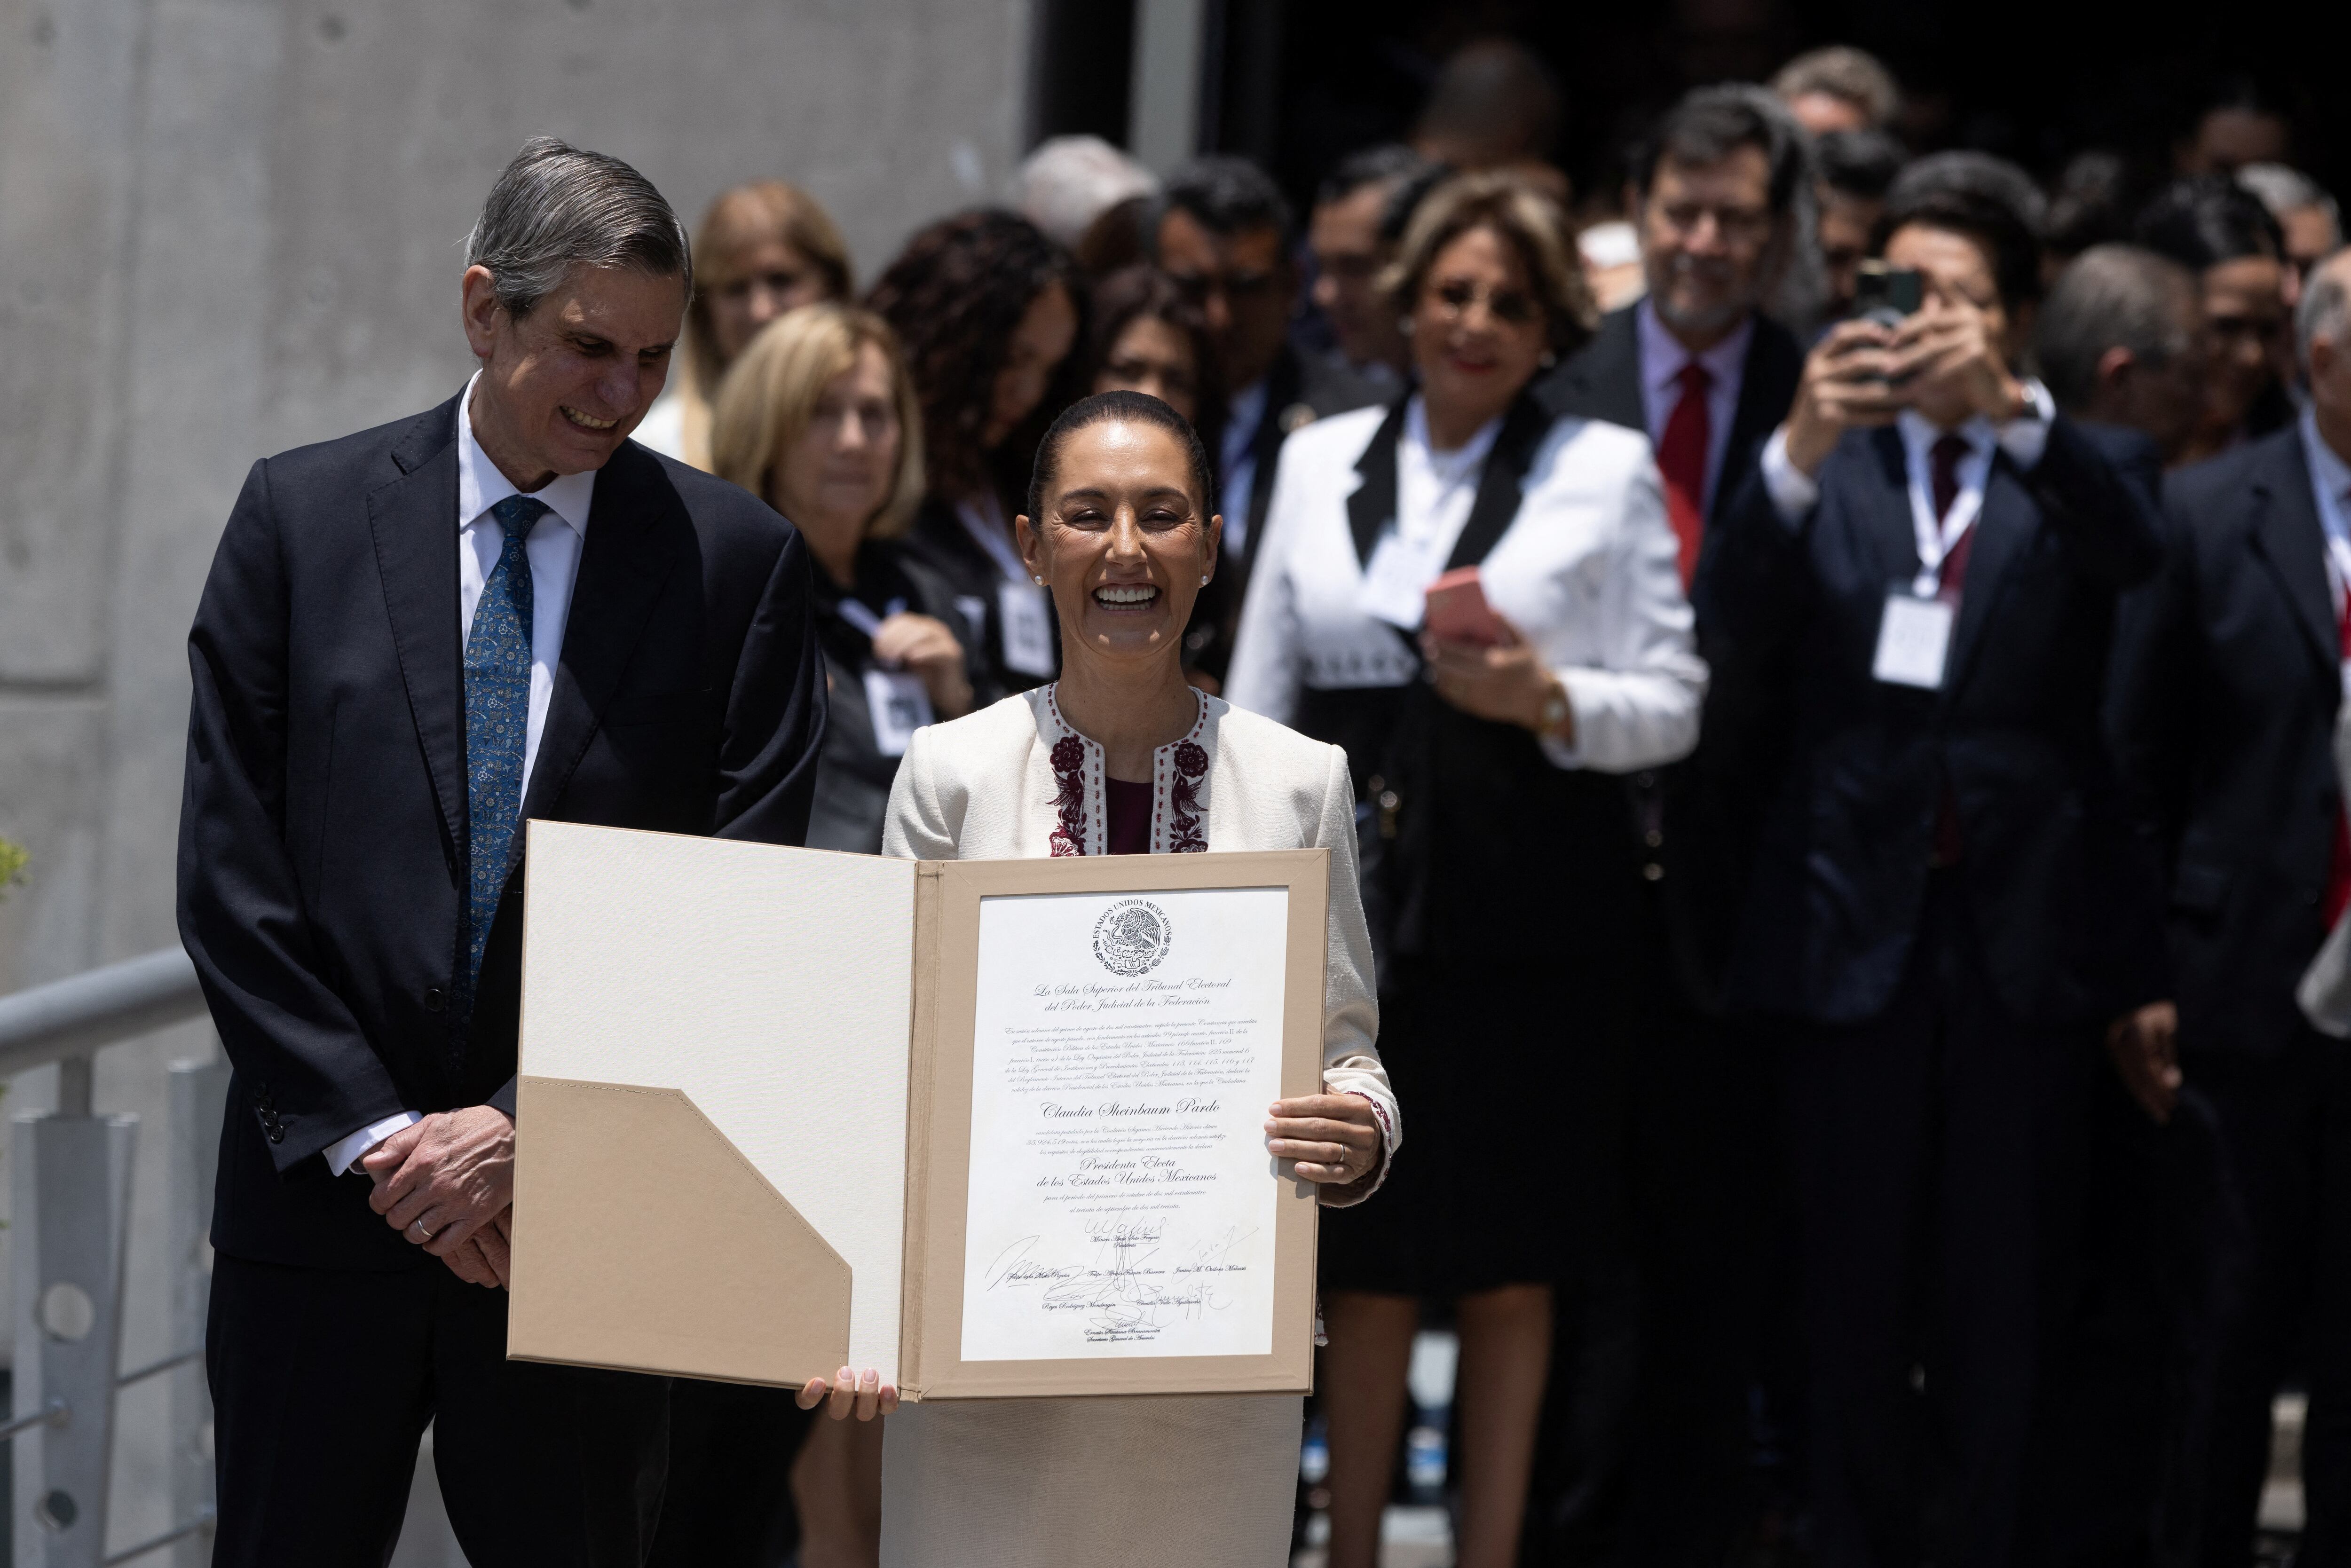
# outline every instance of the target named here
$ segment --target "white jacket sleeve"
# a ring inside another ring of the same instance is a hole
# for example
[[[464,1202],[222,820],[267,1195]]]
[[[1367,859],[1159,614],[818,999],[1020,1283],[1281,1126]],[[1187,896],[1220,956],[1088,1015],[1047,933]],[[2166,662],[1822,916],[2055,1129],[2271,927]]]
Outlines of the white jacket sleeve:
[[[1677,540],[1667,519],[1658,472],[1653,460],[1643,460],[1629,474],[1612,540],[1600,607],[1602,659],[1597,664],[1557,668],[1575,720],[1572,745],[1547,739],[1543,747],[1555,766],[1621,773],[1679,760],[1696,747],[1708,672],[1695,647],[1694,617],[1679,578]]]
[[[915,730],[895,776],[885,818],[883,854],[894,858],[939,861],[958,859],[956,823],[951,822],[939,800],[934,763],[933,729],[928,726]]]
[[[1384,1155],[1374,1176],[1342,1189],[1326,1189],[1325,1203],[1341,1207],[1364,1199],[1382,1185],[1401,1141],[1400,1111],[1376,1048],[1379,1021],[1374,959],[1360,894],[1352,785],[1343,750],[1332,746],[1316,844],[1331,848],[1323,1083],[1330,1092],[1357,1094],[1370,1102],[1383,1131]]]
[[[1293,720],[1301,683],[1299,625],[1295,606],[1295,585],[1285,558],[1297,526],[1288,521],[1301,501],[1291,444],[1286,441],[1277,464],[1276,477],[1221,695],[1233,705],[1286,725]]]

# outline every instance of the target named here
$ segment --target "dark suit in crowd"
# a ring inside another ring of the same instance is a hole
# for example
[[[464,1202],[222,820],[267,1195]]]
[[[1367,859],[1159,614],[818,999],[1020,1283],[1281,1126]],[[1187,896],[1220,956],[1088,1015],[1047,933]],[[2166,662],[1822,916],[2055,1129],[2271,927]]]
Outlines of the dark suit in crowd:
[[[1543,1460],[1537,1474],[1536,1535],[1565,1552],[1599,1539],[1619,1503],[1642,1562],[1719,1562],[1733,1530],[1754,1360],[1764,1163],[1752,1108],[1768,1080],[1764,1059],[1746,1034],[1725,1027],[1719,994],[1761,803],[1751,779],[1768,765],[1771,733],[1755,722],[1758,706],[1718,672],[1709,685],[1698,750],[1687,760],[1626,779],[1625,827],[1644,881],[1629,895],[1639,913],[1619,1066],[1604,1080],[1617,1086],[1628,1222],[1607,1232],[1629,1239],[1629,1255],[1605,1261],[1561,1300]],[[1757,314],[1739,366],[1732,423],[1707,488],[1706,528],[1710,534],[1754,470],[1761,445],[1790,408],[1802,368],[1802,349],[1782,325]],[[1536,397],[1551,413],[1602,419],[1649,434],[1639,306],[1604,317],[1593,341],[1536,384]]]
[[[1186,664],[1221,680],[1228,669],[1250,571],[1264,528],[1282,443],[1295,430],[1316,420],[1371,405],[1394,395],[1331,357],[1307,358],[1292,344],[1285,344],[1267,374],[1263,411],[1246,445],[1254,472],[1246,519],[1228,519],[1225,535],[1227,548],[1213,580],[1199,592],[1186,635]],[[1217,475],[1220,490],[1228,476]],[[1240,549],[1230,548],[1238,532]]]
[[[470,872],[465,686],[460,631],[458,399],[424,414],[256,464],[229,519],[190,635],[193,693],[180,850],[180,923],[233,1070],[211,1236],[216,1251],[207,1356],[216,1409],[223,1564],[382,1563],[397,1536],[421,1432],[434,1421],[436,1466],[452,1521],[475,1563],[637,1563],[649,1538],[666,1469],[668,1380],[506,1361],[506,1293],[465,1283],[371,1210],[365,1174],[330,1175],[321,1151],[390,1114],[514,1103],[524,881],[517,853],[471,986],[466,934]],[[520,817],[796,843],[807,823],[824,710],[804,548],[789,526],[742,491],[628,444],[597,474],[554,685]]]
[[[2214,1271],[2210,1303],[2189,1302],[2189,1377],[2170,1414],[2182,1426],[2164,1505],[2178,1561],[2246,1565],[2269,1458],[2272,1400],[2283,1378],[2300,1369],[2312,1398],[2301,1452],[2307,1522],[2298,1563],[2351,1562],[2351,1067],[2345,1044],[2314,1032],[2295,1005],[2294,989],[2327,931],[2329,893],[2340,897],[2342,797],[2332,753],[2346,641],[2328,580],[2327,549],[2304,445],[2306,421],[2170,477],[2166,494],[2167,559],[2159,578],[2126,603],[2116,658],[2114,733],[2165,877],[2167,935],[2186,1104],[2217,1126],[2220,1157],[2201,1166],[2212,1188],[2189,1197],[2229,1217],[2235,1249]]]
[[[1940,688],[1926,691],[1875,679],[1872,664],[1890,588],[1919,571],[1904,439],[1896,429],[1848,432],[1821,468],[1815,500],[1792,521],[1759,476],[1742,489],[1708,545],[1696,600],[1718,679],[1783,682],[1790,750],[1770,800],[1725,998],[1788,1022],[1788,1137],[1802,1225],[1815,1544],[1829,1568],[1930,1560],[1951,1568],[2003,1568],[2022,1552],[2017,1523],[2046,1321],[2073,1242],[2081,1094],[2105,1021],[2155,994],[2156,956],[2123,946],[2132,899],[2119,789],[2099,727],[2116,596],[2157,568],[2153,447],[2055,418],[2031,468],[1993,447],[1980,516],[1943,576],[1959,600]]]

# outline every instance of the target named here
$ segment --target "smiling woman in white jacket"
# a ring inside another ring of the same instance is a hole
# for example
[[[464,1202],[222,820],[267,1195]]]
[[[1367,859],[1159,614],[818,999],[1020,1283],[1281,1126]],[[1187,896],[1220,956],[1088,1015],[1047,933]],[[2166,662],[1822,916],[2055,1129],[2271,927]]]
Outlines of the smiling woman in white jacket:
[[[1329,847],[1332,851],[1322,1093],[1278,1102],[1268,1119],[1267,1147],[1335,1208],[1362,1202],[1381,1186],[1399,1141],[1398,1112],[1379,1058],[1371,951],[1356,887],[1352,792],[1340,752],[1191,688],[1181,674],[1181,637],[1197,593],[1216,568],[1217,530],[1207,458],[1191,429],[1157,400],[1118,392],[1081,401],[1047,434],[1019,536],[1030,572],[1053,593],[1066,660],[1061,680],[957,721],[918,730],[895,780],[885,832],[885,853],[929,860]],[[888,1568],[1020,1568],[1041,1563],[1271,1568],[1286,1559],[1302,1414],[1296,1396],[1229,1396],[968,1401],[910,1406],[887,1416],[881,1561]],[[866,1384],[861,1415],[895,1398]]]
[[[1457,1560],[1465,1568],[1513,1563],[1551,1332],[1552,1282],[1614,1251],[1621,1135],[1622,993],[1639,909],[1640,845],[1622,775],[1679,759],[1696,747],[1705,681],[1652,449],[1640,433],[1583,419],[1552,419],[1525,389],[1544,361],[1578,346],[1591,316],[1580,273],[1549,201],[1501,176],[1468,176],[1434,191],[1416,214],[1388,286],[1413,344],[1417,386],[1396,402],[1308,425],[1285,444],[1224,691],[1232,702],[1346,748],[1371,846],[1385,1059],[1415,1110],[1415,1148],[1376,1205],[1327,1218],[1320,1255],[1328,1346],[1319,1380],[1331,1428],[1332,1568],[1371,1568],[1398,1437],[1405,1371],[1421,1298],[1451,1300],[1464,1342],[1458,1406],[1465,1477]],[[1496,1137],[1497,1104],[1539,1082],[1557,1100],[1541,1137]],[[1475,567],[1484,605],[1427,626],[1426,592],[1445,574]]]

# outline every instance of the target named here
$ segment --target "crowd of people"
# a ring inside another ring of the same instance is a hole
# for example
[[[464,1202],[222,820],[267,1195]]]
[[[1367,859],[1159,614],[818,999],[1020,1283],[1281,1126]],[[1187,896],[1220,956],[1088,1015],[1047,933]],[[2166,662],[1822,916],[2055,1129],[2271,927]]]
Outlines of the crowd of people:
[[[1434,1312],[1461,1336],[1454,1463],[1458,1561],[1714,1561],[1760,1531],[1847,1563],[2152,1553],[2165,1561],[2247,1561],[2277,1389],[2308,1380],[2305,1560],[2327,1560],[2351,1484],[2330,1433],[2351,1338],[2325,1325],[2345,1200],[2325,1176],[2347,1155],[2336,1048],[2293,995],[2341,904],[2340,791],[2330,756],[2349,535],[2333,464],[2351,458],[2351,406],[2328,418],[2346,322],[2335,207],[2238,99],[2213,108],[2179,177],[2136,199],[2090,154],[2046,192],[2021,168],[1977,152],[1907,154],[1893,77],[1858,50],[1822,49],[1761,88],[1702,89],[1675,106],[1632,161],[1623,222],[1576,225],[1555,173],[1505,158],[1466,166],[1459,137],[1368,148],[1334,167],[1301,224],[1270,177],[1240,158],[1204,156],[1156,182],[1100,142],[1049,143],[1023,172],[1026,208],[954,216],[916,235],[857,308],[789,308],[792,287],[841,292],[838,243],[806,197],[769,185],[728,193],[705,223],[696,331],[676,404],[710,400],[717,472],[767,496],[812,539],[832,705],[810,842],[872,851],[908,735],[1055,674],[1053,619],[1008,528],[1043,423],[1081,392],[1145,392],[1191,421],[1215,461],[1223,554],[1185,636],[1192,682],[1346,751],[1359,803],[1387,1061],[1414,1134],[1378,1201],[1328,1217],[1320,1405],[1332,1564],[1370,1565],[1398,1461],[1414,1331]],[[1431,581],[1475,567],[1490,622],[1449,632],[1423,622]],[[1543,1099],[1545,1136],[1497,1145],[1487,1108],[1516,1091]],[[1890,626],[1914,616],[1926,664],[1905,671]]]
[[[1301,218],[1262,169],[1213,154],[1155,178],[1098,141],[1048,142],[1022,172],[1019,205],[953,214],[917,232],[859,298],[840,230],[806,193],[769,181],[725,193],[697,231],[684,339],[637,440],[765,499],[805,541],[825,710],[807,843],[914,853],[892,797],[921,732],[1081,672],[1038,497],[1104,419],[1158,429],[1182,477],[1197,452],[1220,527],[1191,544],[1179,668],[1190,688],[1344,750],[1384,1063],[1408,1134],[1370,1199],[1325,1211],[1316,1425],[1329,1459],[1297,1507],[1326,1513],[1332,1568],[1372,1568],[1402,1448],[1415,1333],[1440,1319],[1460,1336],[1452,1451],[1457,1562],[1719,1564],[1744,1545],[1834,1565],[2252,1562],[2278,1392],[2304,1387],[2303,1563],[2351,1560],[2351,857],[2336,734],[2351,623],[2351,267],[2333,199],[2294,167],[2283,120],[2241,94],[2219,98],[2152,189],[2091,152],[2049,183],[1987,153],[1906,150],[1894,78],[1855,49],[1803,56],[1770,84],[1703,87],[1674,105],[1631,157],[1621,214],[1596,213],[1524,146],[1443,125],[1444,82],[1422,136],[1342,160]],[[877,1562],[887,1425],[803,1421],[790,1393],[678,1383],[656,1563]],[[922,1464],[981,1487],[926,1412]],[[1480,47],[1458,72],[1508,74],[1511,51]]]

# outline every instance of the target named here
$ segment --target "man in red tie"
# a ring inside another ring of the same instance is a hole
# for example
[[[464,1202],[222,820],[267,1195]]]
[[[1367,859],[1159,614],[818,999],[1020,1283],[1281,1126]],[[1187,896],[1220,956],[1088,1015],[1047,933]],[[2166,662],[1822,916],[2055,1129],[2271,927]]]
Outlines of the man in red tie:
[[[1761,800],[1748,782],[1771,751],[1737,688],[1710,690],[1698,753],[1686,762],[1629,779],[1627,863],[1642,877],[1643,961],[1626,978],[1625,1104],[1630,1253],[1589,1263],[1562,1291],[1587,1293],[1589,1310],[1562,1312],[1558,1363],[1607,1371],[1558,1381],[1549,1427],[1590,1446],[1548,1457],[1534,1517],[1560,1550],[1612,1515],[1658,1561],[1707,1561],[1729,1551],[1743,1466],[1754,1293],[1740,1208],[1761,1186],[1753,1103],[1768,1096],[1756,1074],[1764,1056],[1725,1027],[1715,1001]],[[1763,440],[1786,413],[1802,365],[1797,340],[1763,311],[1803,237],[1802,204],[1812,179],[1802,135],[1782,104],[1761,88],[1719,87],[1691,92],[1666,118],[1634,167],[1635,215],[1647,293],[1601,321],[1593,341],[1536,388],[1552,413],[1606,420],[1645,432],[1654,442],[1686,585],[1696,570],[1709,522],[1752,472]],[[1595,1481],[1595,1473],[1622,1477],[1625,1494]]]
[[[2099,728],[2116,600],[2159,560],[2150,442],[2072,423],[2017,367],[2040,286],[2037,194],[2022,172],[1978,153],[1921,160],[1889,192],[1885,261],[1921,275],[1925,306],[1896,327],[1855,320],[1834,328],[1811,357],[1794,409],[1711,539],[1695,590],[1716,679],[1755,680],[1783,695],[1790,753],[1779,774],[1749,781],[1772,802],[1727,983],[1731,1004],[1785,1022],[1788,1133],[1801,1241],[1815,1551],[1823,1568],[1928,1561],[1951,1568],[2001,1568],[2041,1555],[2024,1510],[2028,1445],[2049,1364],[2043,1330],[2080,1239],[2069,1222],[2084,1136],[2079,1107],[2106,1025],[2160,989],[2151,886],[2133,883],[2119,789]]]

